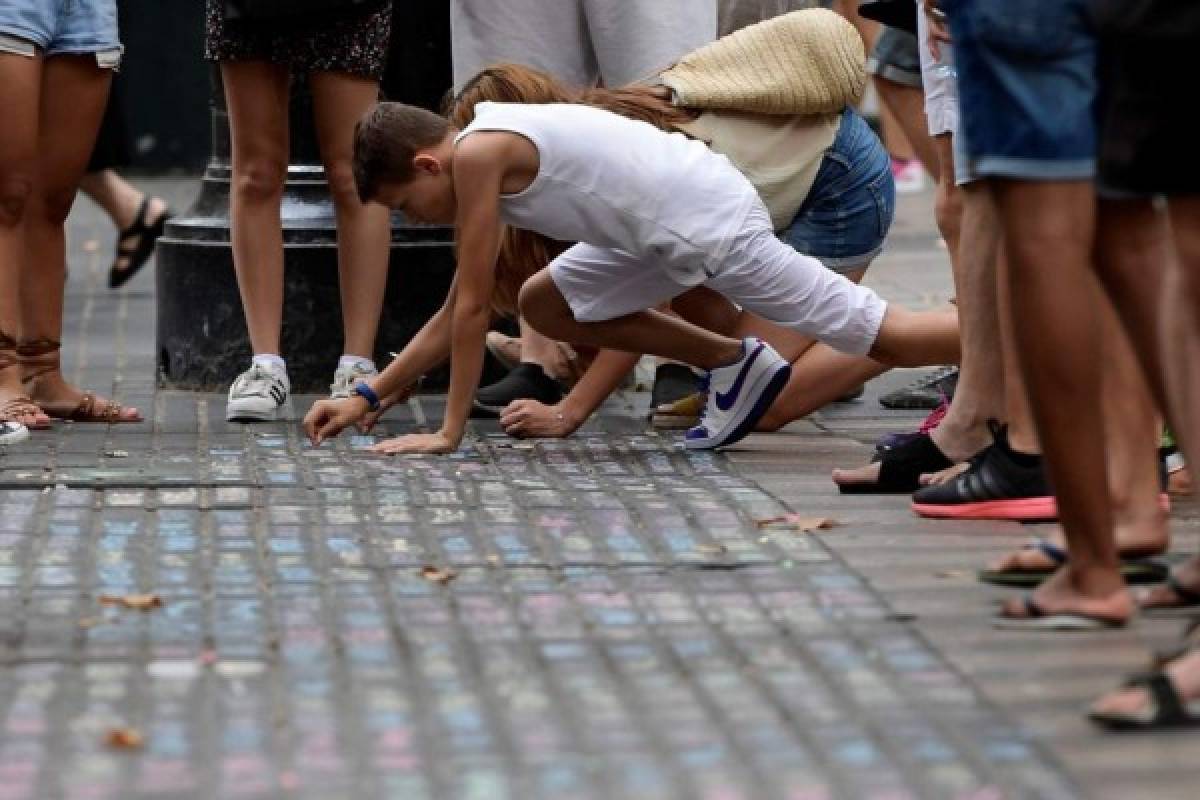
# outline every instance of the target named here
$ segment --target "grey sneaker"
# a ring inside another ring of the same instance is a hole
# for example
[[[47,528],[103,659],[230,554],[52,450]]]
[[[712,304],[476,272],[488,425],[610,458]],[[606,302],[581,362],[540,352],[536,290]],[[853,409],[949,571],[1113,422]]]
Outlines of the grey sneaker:
[[[365,369],[359,364],[339,366],[335,372],[334,379],[330,387],[331,399],[342,399],[350,397],[356,384],[370,380],[378,375],[378,371]]]
[[[928,373],[910,385],[881,396],[878,401],[883,407],[891,409],[936,409],[942,402],[952,400],[957,384],[959,372],[957,367],[946,367]]]
[[[255,364],[235,380],[228,394],[226,420],[231,421],[249,422],[262,421],[273,421],[278,419],[280,411],[287,402],[290,391],[290,383],[285,369],[266,367]]]

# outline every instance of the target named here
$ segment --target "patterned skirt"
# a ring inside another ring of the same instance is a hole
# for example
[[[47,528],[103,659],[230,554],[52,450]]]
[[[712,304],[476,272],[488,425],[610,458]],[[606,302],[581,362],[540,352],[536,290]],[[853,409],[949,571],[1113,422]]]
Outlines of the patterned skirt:
[[[391,3],[374,12],[350,14],[346,19],[330,21],[308,28],[269,29],[237,23],[226,24],[224,17],[225,0],[207,0],[206,19],[205,58],[211,61],[259,60],[284,65],[294,73],[325,72],[341,72],[377,80],[381,79],[386,65],[392,15]]]

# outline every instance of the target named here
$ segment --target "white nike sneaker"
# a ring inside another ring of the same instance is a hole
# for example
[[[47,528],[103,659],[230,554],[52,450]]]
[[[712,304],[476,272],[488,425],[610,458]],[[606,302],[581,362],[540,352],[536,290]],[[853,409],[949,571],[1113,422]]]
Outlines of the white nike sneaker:
[[[0,447],[11,445],[27,440],[30,434],[27,428],[23,425],[19,423],[10,421],[0,421]]]
[[[333,382],[330,387],[331,399],[343,399],[351,396],[355,385],[361,382],[365,382],[378,375],[378,370],[369,370],[357,363],[338,367],[335,373]]]
[[[733,364],[710,371],[703,380],[703,388],[707,395],[704,411],[697,426],[687,431],[684,445],[689,449],[711,449],[735,443],[751,432],[789,380],[791,367],[770,345],[759,339],[751,337],[743,340],[741,358]]]
[[[278,419],[280,411],[287,402],[290,391],[290,383],[285,369],[278,367],[270,367],[254,364],[234,381],[228,395],[226,419],[230,421],[250,422],[261,421],[273,421]]]

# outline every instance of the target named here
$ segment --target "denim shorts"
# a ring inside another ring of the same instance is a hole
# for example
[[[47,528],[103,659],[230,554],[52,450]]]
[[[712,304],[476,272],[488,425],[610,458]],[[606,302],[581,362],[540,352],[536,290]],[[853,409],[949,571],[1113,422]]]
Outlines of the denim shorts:
[[[0,52],[31,56],[42,53],[48,56],[72,54],[95,54],[99,67],[113,69],[119,66],[122,47],[119,37],[116,0],[3,0],[0,4]]]
[[[866,68],[869,73],[902,85],[917,88],[922,88],[922,76],[918,45],[916,36],[906,31],[886,26],[882,26],[871,53],[868,59]]]
[[[1089,0],[942,0],[942,7],[948,13],[954,44],[961,114],[956,156],[965,159],[969,172],[984,177],[999,177],[1029,180],[1082,180],[1095,176],[1097,141],[1096,102],[1098,86],[1098,41],[1093,28]]]
[[[777,235],[799,252],[816,258],[831,270],[842,273],[865,269],[881,251],[895,213],[895,187],[888,154],[879,139],[862,117],[854,109],[846,108],[835,140],[825,154],[812,188],[792,223]]]

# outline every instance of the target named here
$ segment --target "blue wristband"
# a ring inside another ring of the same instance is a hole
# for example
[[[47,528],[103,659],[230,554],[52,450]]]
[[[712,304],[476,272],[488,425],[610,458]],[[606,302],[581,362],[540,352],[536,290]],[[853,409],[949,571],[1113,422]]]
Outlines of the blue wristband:
[[[375,391],[370,388],[365,382],[360,382],[355,385],[353,390],[355,394],[362,397],[368,401],[370,411],[378,411],[380,408],[380,400]]]

